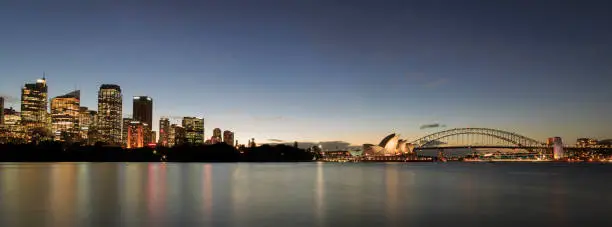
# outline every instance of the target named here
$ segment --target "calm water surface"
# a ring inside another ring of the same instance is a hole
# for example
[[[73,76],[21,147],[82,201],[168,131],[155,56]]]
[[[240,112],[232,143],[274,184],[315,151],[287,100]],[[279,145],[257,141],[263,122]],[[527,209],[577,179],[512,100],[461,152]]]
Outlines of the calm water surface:
[[[259,164],[237,163],[221,164],[101,163],[0,163],[0,226],[229,226],[510,226],[612,226],[612,165],[563,164],[421,163],[303,163]]]

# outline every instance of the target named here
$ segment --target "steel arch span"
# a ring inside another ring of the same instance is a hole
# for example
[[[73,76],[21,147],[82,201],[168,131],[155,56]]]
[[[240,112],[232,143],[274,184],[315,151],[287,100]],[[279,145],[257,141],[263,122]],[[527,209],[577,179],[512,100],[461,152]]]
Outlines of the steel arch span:
[[[545,143],[511,132],[504,131],[496,129],[482,128],[457,128],[453,129],[442,131],[425,136],[416,140],[412,142],[415,148],[419,148],[430,147],[435,146],[437,142],[441,139],[453,136],[462,135],[478,135],[492,137],[509,143],[514,145],[519,148],[526,148],[545,147],[546,145]]]

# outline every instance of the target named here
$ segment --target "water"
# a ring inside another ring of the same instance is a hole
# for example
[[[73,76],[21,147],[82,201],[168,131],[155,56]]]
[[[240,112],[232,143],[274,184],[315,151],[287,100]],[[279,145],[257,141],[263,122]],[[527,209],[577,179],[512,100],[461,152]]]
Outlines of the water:
[[[0,167],[0,226],[232,226],[502,226],[581,226],[585,224],[592,226],[612,226],[612,183],[612,165],[521,163],[299,163],[265,164],[261,163],[177,164],[147,163],[2,163]]]

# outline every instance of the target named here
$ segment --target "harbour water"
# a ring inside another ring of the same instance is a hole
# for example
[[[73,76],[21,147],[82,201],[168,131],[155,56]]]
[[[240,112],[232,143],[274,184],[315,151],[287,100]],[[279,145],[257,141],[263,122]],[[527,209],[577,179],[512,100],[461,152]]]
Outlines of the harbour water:
[[[612,219],[609,214],[612,207],[612,165],[578,163],[326,163],[314,162],[310,163],[58,163],[0,163],[0,226],[250,226],[556,226],[612,226]]]

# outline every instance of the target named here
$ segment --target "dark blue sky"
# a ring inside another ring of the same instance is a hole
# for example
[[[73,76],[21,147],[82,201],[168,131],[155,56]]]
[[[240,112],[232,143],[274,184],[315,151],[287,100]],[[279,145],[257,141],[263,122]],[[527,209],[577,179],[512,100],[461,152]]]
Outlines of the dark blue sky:
[[[612,4],[605,1],[484,1],[386,1],[278,0],[168,1],[164,3],[149,1],[59,1],[4,1],[0,3],[0,94],[18,99],[21,86],[40,77],[43,71],[47,71],[50,96],[57,96],[77,88],[82,90],[82,105],[96,109],[97,88],[103,83],[118,83],[124,91],[124,113],[131,113],[131,95],[151,95],[154,99],[155,120],[164,115],[205,117],[207,138],[215,127],[234,130],[241,143],[254,136],[261,143],[269,139],[311,141],[343,140],[356,144],[377,142],[388,133],[397,132],[411,140],[440,129],[419,130],[421,124],[440,123],[452,127],[490,127],[512,131],[541,140],[550,136],[561,136],[570,143],[577,137],[611,138],[612,87]]]

